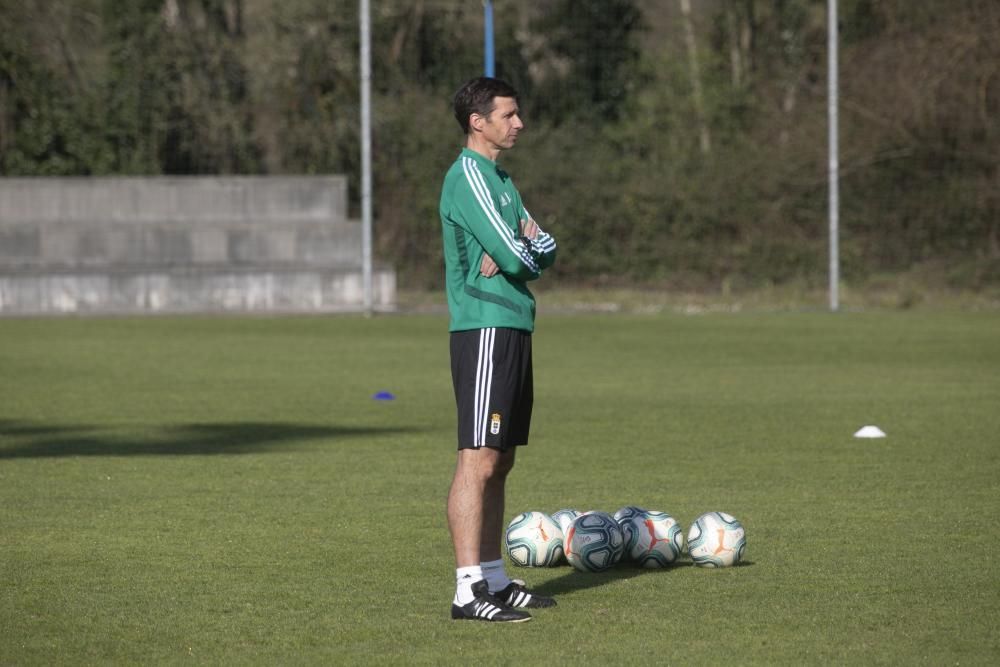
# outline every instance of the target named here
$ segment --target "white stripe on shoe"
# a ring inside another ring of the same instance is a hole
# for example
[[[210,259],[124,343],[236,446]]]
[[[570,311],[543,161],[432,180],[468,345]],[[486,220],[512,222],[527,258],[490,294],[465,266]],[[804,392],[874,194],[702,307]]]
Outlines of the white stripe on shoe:
[[[486,618],[491,620],[500,610],[497,606],[485,601],[475,604],[475,615],[479,617]]]
[[[505,602],[513,607],[524,607],[530,602],[532,595],[522,591],[517,591]]]

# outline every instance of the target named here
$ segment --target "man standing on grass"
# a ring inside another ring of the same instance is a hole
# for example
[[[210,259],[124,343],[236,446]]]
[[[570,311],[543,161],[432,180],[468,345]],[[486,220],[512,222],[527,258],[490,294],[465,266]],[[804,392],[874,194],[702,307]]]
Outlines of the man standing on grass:
[[[501,151],[512,148],[522,127],[516,90],[501,80],[483,77],[469,81],[454,95],[454,113],[466,136],[465,147],[445,176],[440,203],[449,312],[451,364],[458,416],[458,461],[448,498],[447,517],[455,551],[457,584],[451,618],[504,622],[526,621],[532,617],[522,609],[555,606],[555,600],[530,592],[521,581],[511,580],[505,572],[500,547],[503,530],[505,480],[514,463],[516,446],[527,445],[533,400],[531,336],[534,327],[535,301],[526,284],[554,262],[556,244],[552,237],[541,230],[525,209],[510,176],[495,163]]]

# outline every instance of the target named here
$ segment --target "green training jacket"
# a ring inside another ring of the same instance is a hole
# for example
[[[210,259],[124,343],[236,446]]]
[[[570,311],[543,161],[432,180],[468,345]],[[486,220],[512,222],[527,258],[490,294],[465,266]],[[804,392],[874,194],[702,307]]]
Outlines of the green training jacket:
[[[466,147],[445,176],[439,207],[442,224],[447,296],[450,316],[449,331],[502,327],[534,331],[535,301],[526,283],[539,277],[555,260],[556,244],[552,236],[540,229],[537,238],[529,240],[520,235],[520,219],[531,219],[510,176],[493,161]],[[483,254],[490,254],[501,272],[488,279],[479,273]]]

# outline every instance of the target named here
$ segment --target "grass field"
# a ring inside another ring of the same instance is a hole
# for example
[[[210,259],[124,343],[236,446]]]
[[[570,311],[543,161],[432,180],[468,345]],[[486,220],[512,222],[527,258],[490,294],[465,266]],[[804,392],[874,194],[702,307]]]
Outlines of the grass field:
[[[704,510],[725,510],[743,520],[749,541],[746,566],[714,571],[683,565],[657,572],[622,566],[604,575],[585,575],[568,568],[517,571],[535,587],[560,599],[558,608],[538,611],[532,622],[510,627],[448,620],[454,574],[443,505],[454,461],[454,421],[444,317],[16,319],[0,321],[0,664],[740,664],[998,664],[1000,653],[1000,313],[914,312],[541,316],[535,338],[536,402],[533,435],[509,483],[507,517],[523,510],[604,509],[636,504],[669,512],[686,525]],[[864,424],[877,424],[889,434],[885,440],[861,441],[851,435]],[[393,402],[371,399],[380,389],[395,393]]]

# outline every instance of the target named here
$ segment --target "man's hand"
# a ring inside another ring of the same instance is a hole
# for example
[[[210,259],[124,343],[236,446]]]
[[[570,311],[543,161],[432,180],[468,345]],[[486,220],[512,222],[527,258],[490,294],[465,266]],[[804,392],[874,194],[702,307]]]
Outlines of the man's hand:
[[[499,273],[499,268],[493,259],[488,254],[484,254],[480,266],[480,274],[489,279]],[[533,219],[521,219],[520,226],[521,236],[531,239],[537,238],[540,230]]]
[[[499,268],[493,259],[489,255],[484,253],[480,268],[480,274],[487,278],[491,278],[499,272]]]
[[[521,231],[521,235],[529,239],[535,239],[539,233],[539,228],[533,219],[523,220],[520,221]]]

